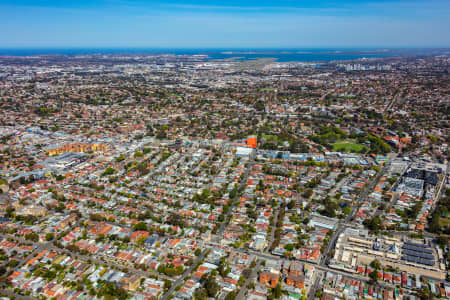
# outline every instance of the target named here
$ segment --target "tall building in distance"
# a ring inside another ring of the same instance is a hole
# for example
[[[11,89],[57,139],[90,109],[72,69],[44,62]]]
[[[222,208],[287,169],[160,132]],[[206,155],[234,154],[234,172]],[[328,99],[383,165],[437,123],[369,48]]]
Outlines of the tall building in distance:
[[[249,136],[246,141],[247,147],[252,148],[257,148],[257,136],[253,135],[251,136]]]

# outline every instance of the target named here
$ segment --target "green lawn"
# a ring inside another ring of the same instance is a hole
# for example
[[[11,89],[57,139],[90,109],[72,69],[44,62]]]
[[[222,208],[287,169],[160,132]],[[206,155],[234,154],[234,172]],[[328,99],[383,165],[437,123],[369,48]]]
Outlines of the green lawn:
[[[439,223],[441,227],[449,227],[450,225],[450,219],[446,218],[442,218],[442,216],[439,220]]]
[[[262,135],[262,139],[263,138],[266,140],[270,141],[274,140],[272,141],[277,141],[278,137],[275,135]]]
[[[359,152],[363,149],[369,149],[365,146],[360,144],[348,142],[339,142],[334,144],[333,145],[333,149],[334,151],[345,152]]]

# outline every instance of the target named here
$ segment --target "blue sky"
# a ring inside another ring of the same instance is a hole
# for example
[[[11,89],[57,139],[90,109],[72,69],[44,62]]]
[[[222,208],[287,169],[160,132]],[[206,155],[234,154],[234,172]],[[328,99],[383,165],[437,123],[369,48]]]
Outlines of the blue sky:
[[[148,0],[45,0],[0,0],[0,48],[28,47],[47,48],[113,47],[206,48],[278,48],[351,47],[450,47],[450,0],[444,0],[333,0],[314,0],[308,1],[280,0],[276,1],[260,0],[225,0],[221,1],[191,0],[156,1]]]

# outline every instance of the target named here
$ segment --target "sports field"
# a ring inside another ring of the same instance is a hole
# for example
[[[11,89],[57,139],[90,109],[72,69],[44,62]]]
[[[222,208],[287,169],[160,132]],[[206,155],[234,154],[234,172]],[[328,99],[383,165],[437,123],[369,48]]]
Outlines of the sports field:
[[[360,144],[348,142],[339,142],[334,144],[333,145],[333,149],[334,151],[345,152],[352,152],[354,153],[359,152],[363,149],[369,149],[365,146]]]

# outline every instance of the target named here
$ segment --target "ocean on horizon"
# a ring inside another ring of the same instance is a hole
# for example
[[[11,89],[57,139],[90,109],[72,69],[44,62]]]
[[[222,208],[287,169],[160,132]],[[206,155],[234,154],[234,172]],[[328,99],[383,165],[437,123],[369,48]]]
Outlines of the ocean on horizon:
[[[77,55],[110,54],[161,54],[184,55],[207,55],[210,60],[237,58],[240,60],[250,60],[262,58],[274,58],[278,62],[322,62],[338,60],[352,60],[364,58],[378,58],[403,55],[423,55],[432,53],[436,49],[330,49],[231,49],[180,49],[158,48],[34,48],[27,48],[15,49],[11,48],[9,49],[0,49],[0,56],[24,56],[47,55],[68,55],[72,56]]]

